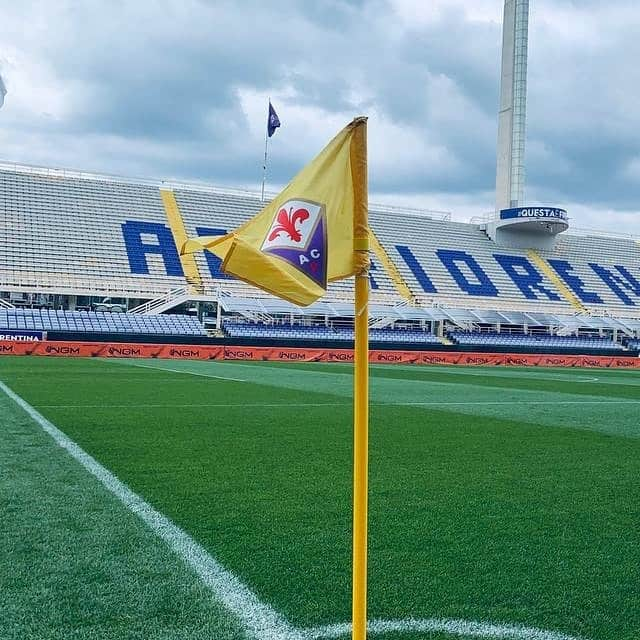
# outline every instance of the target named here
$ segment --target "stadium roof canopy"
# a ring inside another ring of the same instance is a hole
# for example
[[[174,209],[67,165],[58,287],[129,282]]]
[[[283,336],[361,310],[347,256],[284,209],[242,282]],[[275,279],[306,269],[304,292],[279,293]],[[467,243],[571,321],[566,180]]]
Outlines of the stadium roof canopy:
[[[306,307],[299,307],[282,300],[267,298],[250,298],[225,296],[218,299],[224,311],[242,313],[246,312],[259,313],[270,315],[290,314],[298,316],[354,317],[353,303],[323,302],[318,302]],[[448,319],[448,315],[442,310],[437,308],[427,309],[405,305],[392,306],[371,304],[370,309],[370,318],[393,318],[399,320],[425,320],[430,321]]]
[[[579,329],[612,329],[624,331],[640,331],[640,320],[627,318],[618,319],[605,316],[573,315],[546,313],[527,313],[520,311],[495,311],[483,309],[474,310],[444,307],[420,307],[404,304],[396,305],[370,304],[370,318],[375,319],[433,321],[448,320],[460,326],[484,324],[495,325],[527,325],[531,327],[556,327],[571,331]],[[276,315],[339,317],[354,317],[353,303],[318,302],[307,307],[299,307],[288,302],[273,298],[254,298],[230,296],[223,296],[218,299],[225,312]]]

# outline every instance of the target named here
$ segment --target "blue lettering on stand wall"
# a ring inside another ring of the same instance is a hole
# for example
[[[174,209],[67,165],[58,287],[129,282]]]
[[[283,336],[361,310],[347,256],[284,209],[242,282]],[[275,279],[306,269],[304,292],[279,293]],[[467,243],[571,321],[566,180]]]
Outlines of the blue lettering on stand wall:
[[[566,260],[559,260],[549,259],[548,262],[551,266],[579,298],[583,302],[588,303],[603,304],[602,299],[595,293],[584,290],[584,282],[577,276],[571,273],[574,267]]]
[[[473,257],[469,254],[463,251],[439,249],[436,253],[441,261],[458,285],[460,289],[470,295],[477,296],[498,297],[498,291],[484,271]],[[460,263],[467,267],[478,281],[476,282],[471,282],[458,265]]]
[[[623,277],[628,283],[635,295],[640,296],[640,282],[629,272],[625,266],[618,265],[614,265]]]
[[[147,261],[147,254],[156,254],[162,257],[167,275],[183,277],[184,275],[175,243],[170,229],[164,224],[140,221],[126,221],[121,226],[131,273],[149,275],[149,269]],[[158,243],[151,243],[143,241],[142,234],[154,235],[157,239]]]
[[[373,260],[370,260],[369,278],[370,282],[370,286],[371,290],[378,290],[379,286],[376,281],[372,274],[372,272],[377,270],[377,267]]]
[[[614,293],[626,306],[634,306],[637,304],[626,294],[629,292],[640,297],[640,282],[637,281],[624,266],[615,266],[619,273],[618,274],[596,263],[589,263],[590,267]]]
[[[396,249],[405,262],[420,285],[425,293],[437,293],[437,290],[412,252],[409,247],[401,245],[396,245]]]
[[[539,300],[539,294],[542,294],[552,301],[561,301],[561,297],[543,284],[544,279],[543,276],[525,256],[518,256],[502,254],[494,254],[494,258],[524,295],[528,300]]]
[[[210,273],[212,278],[219,279],[233,279],[233,277],[225,273],[221,270],[222,260],[216,255],[209,251],[204,250],[204,253]],[[227,229],[203,227],[196,227],[196,233],[200,236],[222,236],[228,234]]]

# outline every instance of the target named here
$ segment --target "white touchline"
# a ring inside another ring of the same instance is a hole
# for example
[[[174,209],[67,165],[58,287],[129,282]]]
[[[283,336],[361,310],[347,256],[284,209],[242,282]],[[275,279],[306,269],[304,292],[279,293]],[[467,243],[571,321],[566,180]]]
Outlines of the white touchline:
[[[238,619],[248,634],[256,640],[336,640],[351,633],[351,623],[343,623],[311,628],[296,628],[270,606],[262,601],[234,574],[225,568],[192,538],[130,489],[84,450],[0,380],[0,389],[30,416],[60,447],[64,449],[130,510],[137,516],[183,560],[212,592],[219,602]],[[437,632],[459,637],[498,640],[589,640],[557,632],[515,625],[508,625],[451,619],[405,619],[401,620],[371,620],[367,624],[368,635],[380,635],[388,633],[432,633]]]

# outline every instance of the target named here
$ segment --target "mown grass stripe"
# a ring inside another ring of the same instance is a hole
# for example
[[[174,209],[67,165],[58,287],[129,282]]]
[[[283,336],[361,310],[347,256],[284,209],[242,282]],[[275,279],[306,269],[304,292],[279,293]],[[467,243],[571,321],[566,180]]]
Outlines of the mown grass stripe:
[[[174,404],[73,404],[39,404],[34,406],[41,408],[183,408],[232,408],[236,407],[243,408],[312,407],[326,407],[351,406],[351,403],[284,403],[196,403]],[[640,400],[547,400],[515,400],[513,401],[447,401],[403,402],[380,402],[370,403],[370,406],[401,406],[405,407],[440,406],[499,406],[504,405],[508,406],[515,405],[631,405],[640,404]]]

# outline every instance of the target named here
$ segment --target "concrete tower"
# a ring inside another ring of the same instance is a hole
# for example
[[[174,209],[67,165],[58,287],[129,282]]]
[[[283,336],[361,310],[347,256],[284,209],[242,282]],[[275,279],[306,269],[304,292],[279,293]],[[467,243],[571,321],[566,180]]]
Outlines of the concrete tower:
[[[521,205],[524,193],[525,173],[524,160],[525,150],[528,38],[529,0],[505,0],[504,7],[501,85],[498,131],[496,184],[496,211]]]

